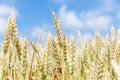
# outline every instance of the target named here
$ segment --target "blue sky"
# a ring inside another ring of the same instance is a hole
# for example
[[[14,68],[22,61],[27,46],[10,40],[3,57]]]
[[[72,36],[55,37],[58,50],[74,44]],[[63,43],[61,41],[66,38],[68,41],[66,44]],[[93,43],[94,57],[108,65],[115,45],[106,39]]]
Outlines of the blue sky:
[[[29,39],[38,37],[39,35],[39,31],[41,31],[45,39],[50,31],[54,37],[55,36],[55,32],[54,25],[52,17],[52,9],[56,14],[59,19],[60,19],[62,32],[63,33],[67,35],[71,35],[72,33],[76,37],[78,29],[80,31],[83,38],[92,37],[93,37],[95,32],[98,31],[102,32],[101,33],[101,35],[109,34],[110,26],[111,28],[112,24],[117,32],[118,27],[119,29],[120,23],[120,1],[118,0],[30,0],[0,0],[0,33],[1,39],[4,34],[5,34],[5,30],[7,25],[8,16],[9,16],[11,11],[13,8],[14,7],[16,12],[17,18],[17,24],[19,36],[26,37]]]

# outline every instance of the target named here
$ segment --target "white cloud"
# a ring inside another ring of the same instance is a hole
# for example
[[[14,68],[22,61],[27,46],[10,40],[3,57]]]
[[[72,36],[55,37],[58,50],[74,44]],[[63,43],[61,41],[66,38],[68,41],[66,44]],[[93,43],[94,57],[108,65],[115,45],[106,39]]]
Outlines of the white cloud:
[[[80,16],[77,16],[76,12],[74,11],[68,11],[66,6],[62,6],[60,10],[59,11],[59,17],[61,20],[62,25],[67,28],[70,29],[77,28],[75,29],[82,28],[80,29],[84,29],[88,28],[86,29],[90,28],[88,29],[99,30],[106,30],[109,26],[110,28],[111,23],[112,25],[112,20],[111,16],[107,15],[103,15],[101,12],[101,11],[96,10],[92,10],[81,12],[80,11]]]
[[[11,7],[13,6],[4,5],[0,5],[0,35],[3,35],[7,26],[8,20],[8,18],[13,8]],[[18,13],[16,9],[15,8],[15,12],[17,12]]]
[[[0,16],[8,16],[10,13],[12,9],[12,7],[7,5],[0,5]]]
[[[92,17],[88,19],[87,17],[84,24],[84,26],[87,26],[92,29],[97,30],[107,30],[108,28],[108,26],[109,28],[112,23],[112,20],[110,16],[105,16],[101,15],[103,16],[98,16]]]
[[[120,19],[120,9],[119,11],[120,7],[119,2],[116,2],[119,0],[101,0],[103,4],[101,8],[100,7],[100,11],[104,12],[108,12],[114,14],[115,15],[115,19]]]
[[[62,23],[65,27],[71,28],[78,27],[76,28],[82,27],[82,23],[77,16],[74,11],[67,11],[66,9],[67,7],[66,6],[62,6],[62,7],[59,12],[59,16]]]

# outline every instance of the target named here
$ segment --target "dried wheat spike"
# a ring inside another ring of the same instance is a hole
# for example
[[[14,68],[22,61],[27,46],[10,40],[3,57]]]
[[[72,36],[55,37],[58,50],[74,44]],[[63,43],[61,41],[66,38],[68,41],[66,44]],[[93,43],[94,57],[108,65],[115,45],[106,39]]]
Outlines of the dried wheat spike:
[[[33,42],[33,41],[30,40],[30,43],[34,51],[37,53],[39,52],[36,46]]]
[[[117,43],[115,47],[115,59],[118,65],[119,63],[120,65],[120,58],[119,60],[120,54],[120,30],[118,28],[118,32],[116,42]]]
[[[61,39],[61,35],[60,26],[60,22],[61,21],[57,20],[55,13],[53,12],[54,25],[55,27],[57,38],[58,44],[60,48],[62,46]]]
[[[33,49],[32,59],[31,60],[30,69],[29,76],[29,80],[33,80],[33,77],[35,76],[32,75],[33,71],[32,73],[33,64],[35,57],[35,53],[37,53],[38,52],[33,42],[30,40],[30,43]]]
[[[53,52],[54,50],[53,55],[54,60],[55,59],[56,66],[55,73],[55,77],[54,75],[55,80],[62,80],[60,79],[61,77],[63,72],[62,71],[61,63],[62,65],[61,61],[60,56],[57,49],[57,45],[53,39]]]
[[[53,56],[55,60],[57,69],[60,69],[61,67],[61,61],[58,53],[56,44],[54,40],[53,41],[53,49],[54,51]],[[59,73],[63,73],[61,71],[61,69]]]
[[[110,58],[113,59],[114,59],[115,55],[114,53],[115,51],[115,38],[114,27],[112,25],[110,33]]]
[[[88,54],[88,46],[86,42],[84,45],[84,61],[83,65],[86,69],[88,66],[88,56],[87,58]]]
[[[50,77],[50,75],[53,75],[53,68],[54,70],[53,65],[54,65],[53,60],[52,53],[53,55],[52,42],[52,36],[53,35],[49,34],[47,40],[47,47],[44,54],[45,58],[44,56],[44,67],[45,75]],[[48,77],[47,78],[48,80]]]
[[[95,34],[95,43],[96,53],[98,54],[100,50],[100,34],[101,33],[97,32]]]
[[[74,38],[72,36],[72,39],[69,44],[70,44],[70,51],[69,56],[70,54],[69,59],[69,66],[70,74],[73,75],[74,75],[75,65],[75,47]]]
[[[7,53],[10,42],[11,35],[12,23],[12,19],[11,14],[8,21],[8,27],[7,28],[5,37],[3,45],[3,50],[5,55]]]
[[[21,56],[19,44],[17,34],[16,19],[15,13],[14,9],[11,14],[11,25],[12,23],[11,29],[12,27],[11,32],[11,36],[12,42],[15,46],[17,50],[18,54],[18,58],[20,59],[20,54]]]
[[[104,49],[102,49],[99,55],[98,64],[97,68],[98,66],[98,80],[100,80],[104,79],[105,75],[104,74],[105,63],[104,65],[105,59]]]
[[[26,76],[27,66],[27,48],[26,39],[22,39],[22,43],[21,46],[22,44],[21,49],[21,71],[23,72],[21,72],[25,80]]]
[[[67,58],[67,48],[66,37],[67,36],[63,35],[63,45],[62,43],[63,47],[63,53],[64,59],[66,62]]]

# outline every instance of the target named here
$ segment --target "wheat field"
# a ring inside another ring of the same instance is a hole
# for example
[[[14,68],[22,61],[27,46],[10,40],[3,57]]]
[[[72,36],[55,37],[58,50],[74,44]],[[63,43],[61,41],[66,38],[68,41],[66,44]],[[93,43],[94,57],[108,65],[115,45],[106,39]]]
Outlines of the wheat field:
[[[110,31],[110,35],[107,35],[103,37],[102,38],[99,32],[96,32],[95,35],[94,39],[90,39],[89,41],[84,41],[81,37],[80,32],[78,32],[78,36],[77,40],[78,42],[74,42],[76,41],[73,36],[67,37],[68,36],[62,34],[60,28],[60,23],[56,16],[54,12],[53,15],[54,25],[56,33],[56,38],[54,38],[51,33],[48,35],[47,42],[42,41],[42,37],[40,37],[41,39],[41,43],[37,44],[31,40],[27,40],[26,38],[18,38],[17,33],[16,21],[16,17],[14,12],[12,12],[9,18],[6,32],[2,47],[0,50],[0,80],[120,80],[120,33],[120,29],[118,29],[118,32],[115,36],[114,28],[112,27]],[[79,44],[75,46],[75,43]]]

